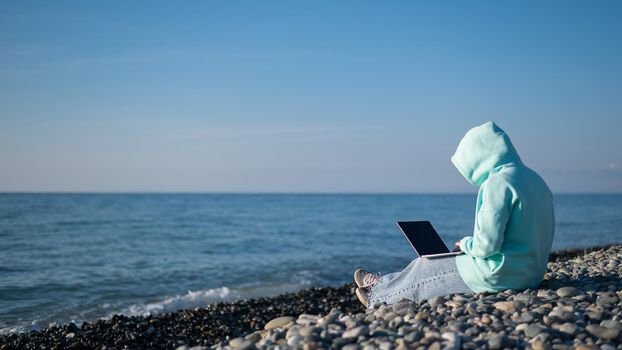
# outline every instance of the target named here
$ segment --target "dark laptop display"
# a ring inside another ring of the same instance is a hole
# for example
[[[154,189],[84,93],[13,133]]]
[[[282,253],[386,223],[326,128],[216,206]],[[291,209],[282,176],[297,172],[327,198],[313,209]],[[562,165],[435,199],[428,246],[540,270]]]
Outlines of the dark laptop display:
[[[451,253],[429,221],[402,221],[397,223],[406,236],[409,242],[420,256],[429,255]]]

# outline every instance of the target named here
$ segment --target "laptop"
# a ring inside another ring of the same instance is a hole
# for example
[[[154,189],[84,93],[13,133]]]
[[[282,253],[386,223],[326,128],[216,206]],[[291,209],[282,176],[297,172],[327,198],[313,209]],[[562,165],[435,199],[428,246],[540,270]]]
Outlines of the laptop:
[[[447,247],[429,221],[400,221],[396,223],[404,234],[411,245],[420,257],[425,258],[438,258],[457,255],[463,253],[460,251],[452,252]]]

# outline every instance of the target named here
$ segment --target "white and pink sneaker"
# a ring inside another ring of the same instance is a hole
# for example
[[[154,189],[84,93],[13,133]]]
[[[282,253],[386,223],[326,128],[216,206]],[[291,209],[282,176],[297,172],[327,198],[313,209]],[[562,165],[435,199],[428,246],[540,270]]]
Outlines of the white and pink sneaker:
[[[380,278],[380,274],[374,274],[362,269],[357,269],[354,273],[354,280],[359,288],[365,288],[370,289],[374,287],[378,282]]]

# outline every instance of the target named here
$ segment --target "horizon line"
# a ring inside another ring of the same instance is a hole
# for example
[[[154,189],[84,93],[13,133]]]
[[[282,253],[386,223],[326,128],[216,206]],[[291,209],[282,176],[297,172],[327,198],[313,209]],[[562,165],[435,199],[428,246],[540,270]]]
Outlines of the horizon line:
[[[444,192],[440,191],[436,192],[418,191],[342,191],[268,191],[55,191],[0,191],[0,195],[7,194],[82,194],[86,195],[91,194],[108,194],[113,195],[136,194],[153,195],[168,194],[203,195],[207,194],[224,195],[476,195],[478,191],[468,192]],[[597,191],[589,192],[590,191],[583,192],[562,191],[558,192],[551,192],[555,195],[622,195],[622,192],[601,192]]]

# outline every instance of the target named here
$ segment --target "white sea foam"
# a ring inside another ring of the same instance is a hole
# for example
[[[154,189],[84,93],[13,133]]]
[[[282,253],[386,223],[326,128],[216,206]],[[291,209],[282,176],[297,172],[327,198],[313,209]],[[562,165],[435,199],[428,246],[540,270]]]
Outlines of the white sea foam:
[[[176,311],[182,309],[193,309],[199,307],[204,307],[212,303],[232,301],[242,299],[275,296],[282,293],[293,292],[315,285],[325,285],[329,283],[320,279],[317,271],[301,270],[278,279],[282,282],[275,281],[269,282],[265,281],[236,286],[235,288],[225,286],[195,291],[187,291],[186,293],[173,296],[164,297],[160,300],[142,303],[137,303],[124,307],[118,303],[105,303],[80,310],[72,310],[71,314],[59,317],[53,320],[42,318],[29,322],[23,322],[19,324],[9,325],[0,318],[0,334],[21,332],[39,329],[43,326],[53,326],[70,322],[79,323],[96,319],[108,319],[117,314],[122,314],[128,316],[145,316]]]
[[[115,314],[122,314],[128,316],[145,316],[168,312],[173,312],[182,309],[190,309],[198,307],[204,307],[209,304],[249,298],[255,298],[273,296],[284,293],[296,291],[311,286],[317,278],[317,273],[309,270],[301,270],[292,275],[290,283],[274,283],[258,282],[237,287],[237,288],[222,287],[196,291],[189,291],[184,294],[165,298],[159,301],[147,303],[140,303],[132,305],[122,310],[109,313],[107,318],[111,317]]]
[[[187,309],[205,305],[216,302],[237,299],[241,297],[238,291],[225,287],[210,289],[199,291],[188,291],[186,294],[169,297],[157,302],[135,304],[120,312],[116,312],[112,314],[120,313],[129,316],[146,316],[166,312],[172,312],[181,309]]]

